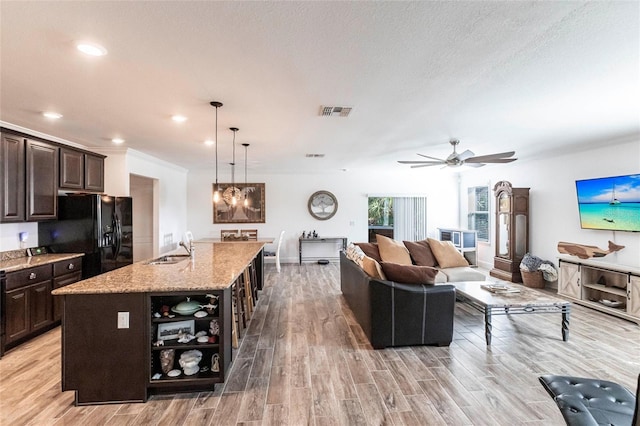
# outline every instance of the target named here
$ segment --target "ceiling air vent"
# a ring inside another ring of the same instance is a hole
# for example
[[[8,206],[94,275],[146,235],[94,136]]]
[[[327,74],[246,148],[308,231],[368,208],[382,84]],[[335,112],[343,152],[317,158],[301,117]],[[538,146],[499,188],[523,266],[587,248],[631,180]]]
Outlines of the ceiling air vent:
[[[320,106],[320,115],[328,117],[347,117],[350,113],[353,107],[344,106]]]
[[[326,155],[324,154],[306,154],[305,156],[308,158],[322,158]]]

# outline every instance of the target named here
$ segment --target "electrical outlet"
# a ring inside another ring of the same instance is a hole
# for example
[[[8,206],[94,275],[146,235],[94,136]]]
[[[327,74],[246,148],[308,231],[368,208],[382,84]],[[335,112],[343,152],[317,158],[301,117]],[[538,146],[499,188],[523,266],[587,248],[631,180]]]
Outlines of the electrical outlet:
[[[129,312],[118,312],[117,328],[120,329],[128,329],[129,327]]]

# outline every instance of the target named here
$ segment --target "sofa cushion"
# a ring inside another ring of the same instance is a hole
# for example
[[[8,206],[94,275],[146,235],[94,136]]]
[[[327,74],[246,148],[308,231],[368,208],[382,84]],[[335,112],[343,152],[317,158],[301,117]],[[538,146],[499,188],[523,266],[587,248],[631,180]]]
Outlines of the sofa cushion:
[[[411,257],[406,247],[401,243],[382,235],[376,234],[376,238],[382,261],[387,262],[408,265],[412,265]]]
[[[446,281],[449,282],[474,281],[483,281],[487,278],[484,274],[472,268],[467,266],[468,267],[455,267],[443,269],[440,269],[440,272],[447,277]]]
[[[427,240],[420,241],[402,241],[410,253],[411,257],[416,265],[423,266],[433,267],[437,266],[437,262]]]
[[[460,267],[465,266],[469,266],[468,262],[450,241],[441,241],[429,238],[428,239],[429,245],[437,261],[440,268]]]
[[[379,262],[382,261],[379,250],[378,245],[375,243],[367,243],[364,242],[360,243],[353,243],[357,246],[368,256]]]
[[[386,275],[383,269],[380,264],[374,259],[366,255],[362,257],[362,262],[361,266],[364,271],[371,277],[375,279],[379,279],[386,280]]]
[[[434,284],[438,270],[434,268],[425,266],[409,265],[386,262],[382,262],[381,265],[385,275],[388,280],[400,283],[413,284]]]

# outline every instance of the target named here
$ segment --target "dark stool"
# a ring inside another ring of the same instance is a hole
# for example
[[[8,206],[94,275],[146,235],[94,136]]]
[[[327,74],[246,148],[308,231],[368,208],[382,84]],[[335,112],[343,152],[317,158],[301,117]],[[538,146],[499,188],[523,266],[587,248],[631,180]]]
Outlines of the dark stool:
[[[631,391],[616,383],[597,379],[566,376],[545,375],[538,378],[547,391],[554,399],[568,425],[585,426],[596,425],[637,426],[637,419],[634,419],[634,411],[637,407],[637,399]]]

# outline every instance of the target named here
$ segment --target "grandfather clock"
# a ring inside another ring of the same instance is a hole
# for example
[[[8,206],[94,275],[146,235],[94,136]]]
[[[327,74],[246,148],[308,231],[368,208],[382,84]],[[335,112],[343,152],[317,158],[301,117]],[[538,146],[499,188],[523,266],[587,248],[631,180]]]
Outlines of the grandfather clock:
[[[520,271],[520,262],[529,249],[529,188],[513,188],[510,182],[500,181],[493,187],[496,201],[496,230],[494,266],[490,273],[493,277],[512,282],[522,282]]]

